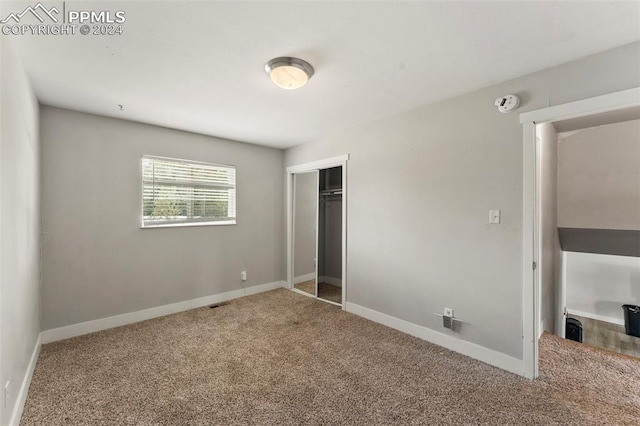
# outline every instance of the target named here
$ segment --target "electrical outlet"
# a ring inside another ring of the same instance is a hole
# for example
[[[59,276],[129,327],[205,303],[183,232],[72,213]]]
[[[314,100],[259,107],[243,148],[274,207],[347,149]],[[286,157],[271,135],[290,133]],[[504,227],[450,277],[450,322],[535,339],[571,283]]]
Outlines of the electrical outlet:
[[[447,316],[444,316],[442,317],[443,321],[443,327],[449,329],[453,330],[454,325],[453,324],[453,320],[452,318]]]
[[[247,271],[242,271],[241,274],[241,280],[243,281],[247,281]]]
[[[454,317],[454,310],[451,308],[444,308],[444,312],[443,316],[448,317]]]
[[[10,381],[7,381],[4,387],[4,408],[6,409],[8,405],[9,397],[10,396],[9,393]]]

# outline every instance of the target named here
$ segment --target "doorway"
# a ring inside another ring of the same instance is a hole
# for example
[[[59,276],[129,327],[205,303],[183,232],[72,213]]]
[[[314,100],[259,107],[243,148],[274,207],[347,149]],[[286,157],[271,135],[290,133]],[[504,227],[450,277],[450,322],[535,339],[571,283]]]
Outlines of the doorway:
[[[287,168],[287,212],[288,224],[287,253],[288,257],[287,268],[288,285],[291,290],[303,295],[316,298],[328,303],[340,306],[345,310],[347,293],[346,266],[346,164],[349,156],[345,156],[294,166]]]
[[[601,119],[609,120],[614,115],[636,114],[640,105],[640,88],[623,91],[521,114],[520,121],[523,125],[524,158],[523,179],[523,305],[523,374],[532,379],[538,377],[538,341],[544,329],[551,325],[542,323],[542,318],[554,319],[555,325],[551,327],[561,334],[564,325],[566,300],[565,288],[559,288],[555,307],[550,309],[543,303],[545,282],[544,273],[547,278],[555,274],[543,271],[546,260],[547,264],[556,256],[543,249],[553,237],[548,232],[545,236],[545,219],[541,207],[544,197],[544,183],[541,179],[540,163],[542,156],[539,143],[540,130],[549,125],[558,124],[575,126]],[[557,270],[559,279],[567,274],[566,256],[562,250],[560,265]],[[562,240],[558,244],[562,249]]]
[[[536,142],[538,146],[538,215],[540,219],[539,234],[540,330],[584,344],[640,358],[640,336],[625,333],[624,306],[637,307],[640,300],[640,107],[633,107],[584,117],[536,124]]]

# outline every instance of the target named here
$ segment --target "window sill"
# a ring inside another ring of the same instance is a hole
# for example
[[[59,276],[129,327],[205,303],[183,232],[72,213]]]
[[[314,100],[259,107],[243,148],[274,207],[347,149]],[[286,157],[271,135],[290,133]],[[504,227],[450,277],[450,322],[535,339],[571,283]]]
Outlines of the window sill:
[[[186,227],[209,226],[232,225],[236,225],[236,220],[231,220],[229,221],[223,221],[201,222],[179,223],[158,224],[150,225],[144,225],[140,226],[140,229],[152,229],[163,228]]]

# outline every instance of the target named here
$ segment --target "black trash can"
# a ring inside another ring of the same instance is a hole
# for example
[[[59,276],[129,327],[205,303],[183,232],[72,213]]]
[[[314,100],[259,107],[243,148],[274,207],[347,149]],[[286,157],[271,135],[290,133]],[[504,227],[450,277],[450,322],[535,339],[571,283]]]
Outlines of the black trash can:
[[[626,334],[631,336],[640,337],[640,306],[634,305],[630,305],[626,304],[622,306],[624,312],[625,328]]]
[[[580,321],[574,318],[567,318],[566,321],[565,339],[572,340],[581,343],[583,342],[583,329],[582,325]]]

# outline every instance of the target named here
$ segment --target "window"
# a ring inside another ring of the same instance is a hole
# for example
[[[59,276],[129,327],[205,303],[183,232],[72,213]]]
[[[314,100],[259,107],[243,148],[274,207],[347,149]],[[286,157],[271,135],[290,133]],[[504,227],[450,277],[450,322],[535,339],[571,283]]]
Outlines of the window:
[[[173,226],[180,225],[202,225],[235,224],[236,214],[235,167],[184,160],[147,156],[142,156],[142,169],[143,227]]]

